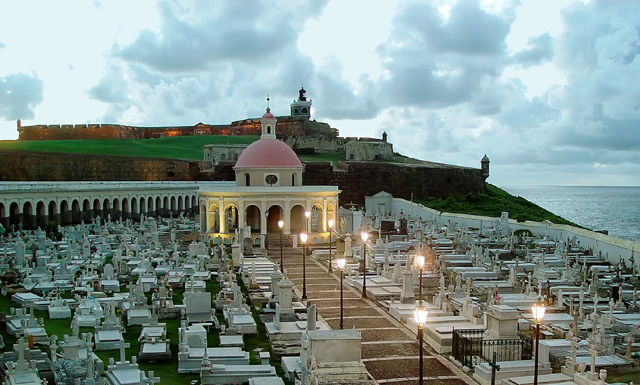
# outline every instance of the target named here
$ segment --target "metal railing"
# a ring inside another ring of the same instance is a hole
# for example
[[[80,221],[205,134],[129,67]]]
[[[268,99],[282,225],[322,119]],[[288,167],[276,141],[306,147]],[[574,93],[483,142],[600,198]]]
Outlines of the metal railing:
[[[456,360],[466,367],[473,368],[478,361],[487,362],[493,359],[493,354],[496,353],[497,361],[511,361],[527,359],[531,359],[532,355],[532,345],[531,338],[519,333],[519,337],[510,339],[484,339],[485,330],[481,329],[465,329],[457,330],[453,329],[452,354]]]

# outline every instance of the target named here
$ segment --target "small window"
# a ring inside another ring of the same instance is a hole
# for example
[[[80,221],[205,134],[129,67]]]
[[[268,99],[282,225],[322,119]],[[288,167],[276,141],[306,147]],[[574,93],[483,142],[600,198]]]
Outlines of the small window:
[[[353,153],[349,155],[349,159],[352,160],[354,159],[354,154]]]
[[[271,127],[269,126],[267,126],[267,134],[271,134]]]
[[[246,173],[248,174],[245,174],[245,184],[246,186],[250,186],[250,174]]]
[[[296,108],[294,108],[294,114],[297,114],[298,113],[298,109]]]
[[[223,161],[227,160],[226,159],[226,154],[221,154],[220,156],[220,160]]]
[[[302,113],[306,114],[308,111],[309,110],[305,107],[303,108],[302,109]]]
[[[295,180],[295,174],[292,174],[292,180],[291,185],[294,186],[296,185]]]
[[[276,175],[270,174],[265,177],[265,181],[268,185],[272,186],[278,182],[278,179]]]

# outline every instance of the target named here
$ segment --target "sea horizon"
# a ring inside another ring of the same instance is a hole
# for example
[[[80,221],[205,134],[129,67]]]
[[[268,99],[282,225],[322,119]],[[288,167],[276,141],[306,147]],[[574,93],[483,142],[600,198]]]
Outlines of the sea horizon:
[[[614,186],[540,185],[511,185],[509,186],[498,186],[511,194],[520,196],[567,220],[595,231],[607,231],[609,235],[634,241],[640,243],[640,186]]]

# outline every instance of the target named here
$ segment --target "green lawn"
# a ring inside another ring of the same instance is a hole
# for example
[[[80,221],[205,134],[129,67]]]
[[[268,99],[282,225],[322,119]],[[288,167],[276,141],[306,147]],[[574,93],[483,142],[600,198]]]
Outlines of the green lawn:
[[[32,141],[0,141],[0,149],[85,154],[115,156],[155,157],[185,160],[200,161],[204,159],[203,147],[207,144],[249,144],[258,139],[258,136],[234,136],[212,135],[210,136],[191,136],[149,139],[70,140]]]
[[[209,136],[191,136],[145,139],[65,140],[33,141],[0,141],[0,149],[48,152],[81,154],[114,156],[167,158],[183,160],[198,161],[204,160],[204,144],[249,144],[260,138],[256,136],[237,136],[211,135]],[[345,160],[343,153],[324,153],[312,155],[299,155],[300,160],[304,162],[317,161],[331,161],[334,165],[338,161]]]

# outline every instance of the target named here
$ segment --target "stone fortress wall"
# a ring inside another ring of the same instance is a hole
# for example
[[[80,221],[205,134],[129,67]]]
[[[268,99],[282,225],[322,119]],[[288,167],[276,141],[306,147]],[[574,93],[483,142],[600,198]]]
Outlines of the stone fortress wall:
[[[22,126],[21,121],[17,120],[17,129],[19,133],[19,140],[68,140],[91,139],[145,139],[167,137],[202,135],[227,135],[231,136],[252,135],[260,135],[260,119],[245,119],[243,120],[235,121],[228,125],[214,125],[201,123],[191,126],[141,127],[113,124],[90,124],[40,125]],[[302,116],[280,116],[278,120],[278,137],[286,141],[290,137],[313,137],[331,141],[337,137],[338,130],[331,128],[328,124],[314,121]]]
[[[137,158],[73,154],[51,153],[24,151],[0,150],[0,181],[191,181],[199,178],[199,162],[192,162],[169,159],[155,158]]]

